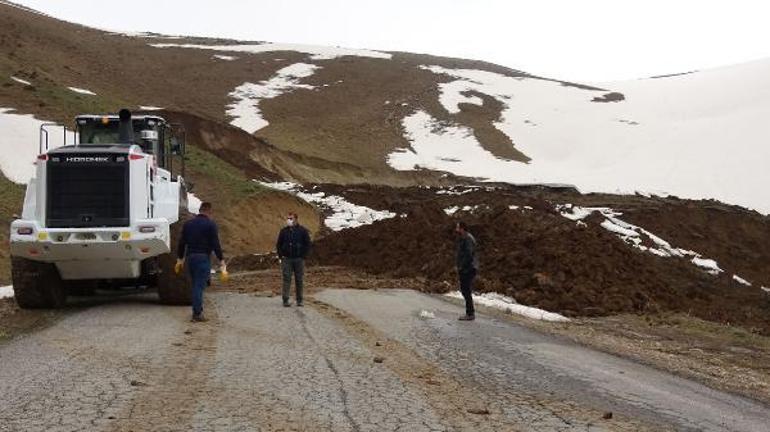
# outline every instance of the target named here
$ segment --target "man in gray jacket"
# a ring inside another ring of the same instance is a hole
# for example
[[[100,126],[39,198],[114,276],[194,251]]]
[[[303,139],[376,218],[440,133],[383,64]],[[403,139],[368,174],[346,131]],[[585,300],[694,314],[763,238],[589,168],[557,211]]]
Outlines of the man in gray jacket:
[[[472,287],[473,281],[477,274],[479,266],[478,258],[476,252],[476,240],[468,231],[468,227],[464,222],[460,221],[456,225],[457,242],[456,265],[459,277],[460,286],[460,290],[465,300],[466,306],[466,314],[458,319],[464,321],[471,321],[475,319],[475,313],[472,295]]]

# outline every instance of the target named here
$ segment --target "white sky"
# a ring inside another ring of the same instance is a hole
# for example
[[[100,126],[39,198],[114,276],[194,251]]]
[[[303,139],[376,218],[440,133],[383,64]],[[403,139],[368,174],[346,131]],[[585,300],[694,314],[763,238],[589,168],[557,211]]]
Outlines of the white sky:
[[[485,60],[545,76],[583,82],[630,79],[733,64],[770,56],[770,28],[767,24],[770,2],[763,0],[523,0],[338,0],[248,1],[224,0],[210,1],[188,0],[132,0],[128,2],[106,2],[102,0],[15,0],[20,3],[62,19],[101,28],[125,31],[150,31],[162,33],[207,36],[417,52]]]

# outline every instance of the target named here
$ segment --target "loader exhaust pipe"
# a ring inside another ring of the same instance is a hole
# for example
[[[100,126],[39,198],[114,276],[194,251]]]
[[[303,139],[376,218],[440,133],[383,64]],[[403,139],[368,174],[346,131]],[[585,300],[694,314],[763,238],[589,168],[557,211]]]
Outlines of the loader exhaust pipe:
[[[119,143],[124,144],[134,144],[133,128],[132,119],[132,115],[130,110],[124,108],[119,111]]]

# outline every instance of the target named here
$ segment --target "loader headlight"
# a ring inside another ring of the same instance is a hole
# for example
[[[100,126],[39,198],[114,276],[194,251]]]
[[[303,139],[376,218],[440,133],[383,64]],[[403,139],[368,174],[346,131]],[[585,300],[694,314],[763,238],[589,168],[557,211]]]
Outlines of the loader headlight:
[[[29,227],[21,227],[17,229],[17,234],[20,235],[32,235],[34,231],[33,228]]]
[[[139,232],[142,233],[154,233],[156,230],[157,229],[153,226],[143,226],[139,227]]]

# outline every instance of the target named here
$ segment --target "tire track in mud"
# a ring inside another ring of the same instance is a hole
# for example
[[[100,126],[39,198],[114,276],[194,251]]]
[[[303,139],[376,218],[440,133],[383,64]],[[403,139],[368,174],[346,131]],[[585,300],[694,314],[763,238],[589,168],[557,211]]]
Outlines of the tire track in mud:
[[[208,380],[209,372],[214,366],[216,362],[218,332],[221,325],[214,301],[205,301],[208,322],[188,324],[178,341],[169,341],[170,347],[164,356],[153,356],[150,364],[144,365],[139,377],[131,382],[137,393],[134,398],[117,418],[117,423],[109,430],[118,432],[141,431],[147,430],[158,431],[193,430],[194,417],[198,411],[199,403],[213,397],[221,397],[210,388]]]
[[[401,379],[403,383],[419,393],[450,430],[499,431],[560,430],[599,430],[638,431],[653,430],[633,420],[616,418],[597,424],[603,413],[559,401],[539,399],[524,395],[516,396],[516,404],[528,407],[532,414],[526,418],[512,418],[506,415],[505,407],[500,403],[511,403],[510,399],[503,401],[493,400],[481,390],[464,384],[398,341],[389,338],[368,324],[340,309],[311,297],[308,303],[324,315],[341,323],[353,337],[357,338],[366,346],[373,347],[372,351],[382,358],[382,364]]]

